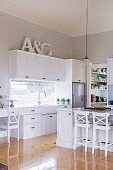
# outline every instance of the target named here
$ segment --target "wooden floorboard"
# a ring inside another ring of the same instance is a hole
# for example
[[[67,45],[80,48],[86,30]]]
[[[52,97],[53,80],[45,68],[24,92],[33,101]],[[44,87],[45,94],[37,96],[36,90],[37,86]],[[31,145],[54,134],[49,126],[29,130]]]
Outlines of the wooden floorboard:
[[[109,152],[107,157],[109,158],[105,159],[103,151],[97,150],[96,151],[94,156],[92,156],[90,147],[87,154],[84,153],[84,148],[80,147],[74,151],[73,150],[59,147],[56,147],[54,143],[55,143],[56,139],[56,134],[52,134],[50,135],[44,136],[26,140],[20,140],[19,144],[19,148],[18,149],[18,144],[16,140],[12,138],[11,141],[11,145],[12,146],[8,147],[6,139],[0,140],[0,163],[3,163],[8,165],[8,170],[113,170],[113,153]]]

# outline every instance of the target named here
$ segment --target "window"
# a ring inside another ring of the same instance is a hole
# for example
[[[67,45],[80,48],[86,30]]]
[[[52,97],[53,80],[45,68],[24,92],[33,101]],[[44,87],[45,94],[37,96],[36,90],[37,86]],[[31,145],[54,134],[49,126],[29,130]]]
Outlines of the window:
[[[14,104],[16,107],[25,106],[35,106],[40,104],[43,105],[51,105],[56,104],[55,87],[55,83],[53,82],[45,82],[23,81],[11,80],[11,92],[10,99],[14,100]]]

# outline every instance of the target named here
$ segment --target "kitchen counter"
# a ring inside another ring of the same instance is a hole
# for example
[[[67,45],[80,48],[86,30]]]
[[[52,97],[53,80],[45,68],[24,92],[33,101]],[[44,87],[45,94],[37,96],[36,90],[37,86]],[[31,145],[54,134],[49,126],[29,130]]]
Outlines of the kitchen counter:
[[[78,108],[68,109],[62,108],[64,109],[58,109],[57,112],[57,139],[56,143],[58,147],[59,146],[69,148],[73,149],[71,148],[73,148],[74,136],[74,114],[73,110],[74,111],[80,110],[89,111],[91,116],[94,112],[103,113],[109,113],[110,115],[109,119],[113,121],[113,110],[97,110],[85,109],[81,108],[83,109]],[[98,131],[97,129],[97,136],[98,140],[101,140],[104,146],[105,138],[105,132],[103,131]],[[78,136],[85,139],[85,131],[82,127],[82,129],[78,129]],[[93,128],[91,128],[89,132],[89,140],[92,140],[93,136],[92,137],[93,132]],[[112,141],[113,143],[113,130],[110,135],[109,133],[109,141]],[[112,151],[113,153],[113,147],[109,147],[109,151]],[[89,147],[92,147],[92,144],[90,144]]]

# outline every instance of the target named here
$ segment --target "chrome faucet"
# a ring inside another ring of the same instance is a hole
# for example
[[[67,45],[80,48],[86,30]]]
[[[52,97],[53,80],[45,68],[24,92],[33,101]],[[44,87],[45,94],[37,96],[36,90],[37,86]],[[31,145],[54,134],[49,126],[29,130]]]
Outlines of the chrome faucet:
[[[44,93],[46,99],[46,92],[45,91],[41,91]]]
[[[38,105],[42,104],[41,103],[40,98],[40,93],[43,92],[46,99],[46,92],[44,91],[40,91],[38,97]]]

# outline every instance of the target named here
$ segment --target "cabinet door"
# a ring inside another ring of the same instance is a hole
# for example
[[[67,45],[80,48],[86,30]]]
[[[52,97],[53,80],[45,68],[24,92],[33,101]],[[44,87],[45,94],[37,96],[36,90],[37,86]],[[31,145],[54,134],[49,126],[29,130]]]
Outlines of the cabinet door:
[[[50,122],[50,118],[48,114],[42,114],[42,135],[49,134],[50,132],[51,127]]]
[[[65,81],[65,61],[60,59],[57,59],[57,63],[56,74],[56,81],[63,81],[61,82]]]
[[[50,115],[50,119],[51,129],[51,133],[53,133],[57,132],[57,115],[58,114],[54,113]]]
[[[16,59],[16,78],[27,78],[28,76],[28,70],[27,72],[28,68],[27,69],[28,65],[27,60],[27,55],[22,53],[18,53],[17,56],[14,57],[18,57]]]
[[[28,75],[28,77],[31,79],[35,79],[37,74],[36,71],[36,56],[32,55],[27,55],[27,61],[28,59],[27,63]]]
[[[39,54],[36,58],[36,79],[41,80],[42,80],[43,76],[43,57],[40,55]]]
[[[72,113],[71,113],[67,111],[58,111],[57,116],[57,134],[58,140],[65,141],[71,141],[72,139]]]
[[[112,59],[108,61],[108,82],[109,86],[111,84],[113,84],[113,60]]]
[[[72,62],[72,81],[75,82],[85,82],[85,63],[81,62],[83,61],[78,61],[74,60]]]
[[[43,78],[44,80],[48,80],[52,81],[56,80],[56,59],[55,59],[51,57],[43,57]]]

